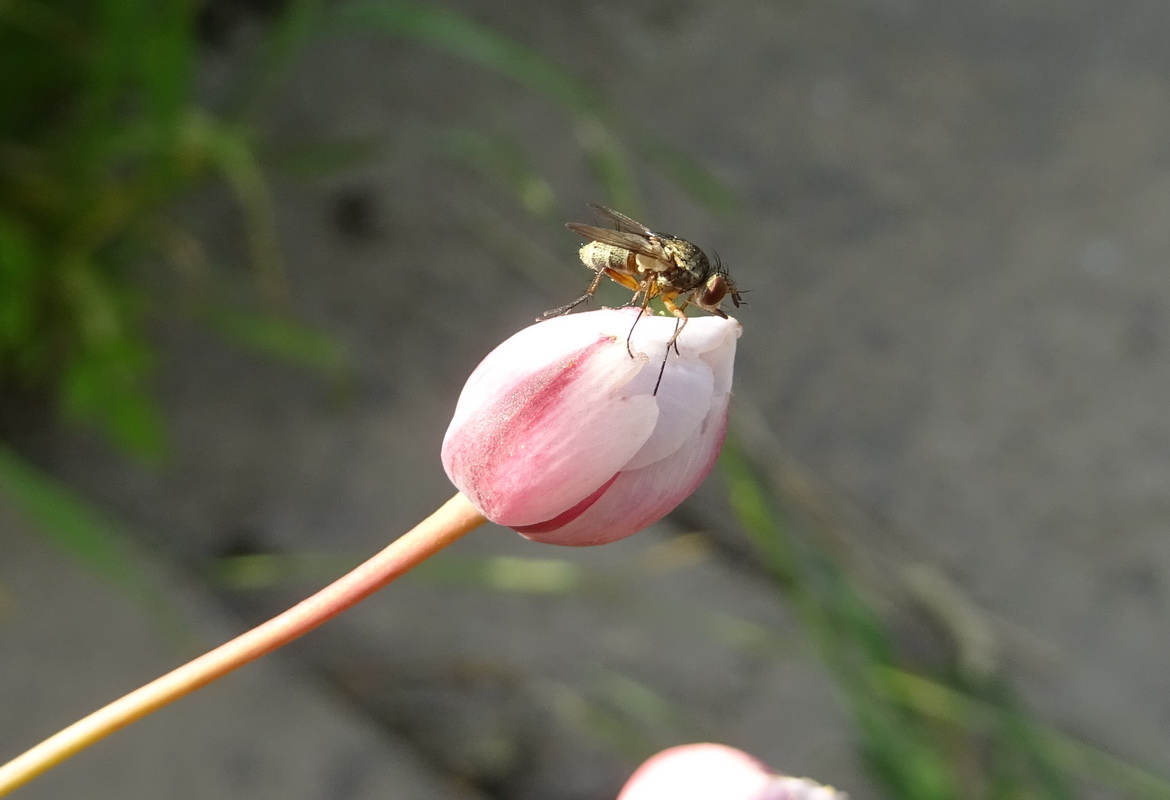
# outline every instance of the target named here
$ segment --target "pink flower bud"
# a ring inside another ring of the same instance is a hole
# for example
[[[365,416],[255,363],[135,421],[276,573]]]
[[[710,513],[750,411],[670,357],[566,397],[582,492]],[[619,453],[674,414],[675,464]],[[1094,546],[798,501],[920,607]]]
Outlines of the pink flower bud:
[[[807,779],[776,774],[750,755],[731,747],[718,744],[690,744],[676,747],[660,752],[642,764],[622,789],[617,800],[847,800],[845,794]]]
[[[442,447],[442,464],[454,484],[487,518],[540,542],[579,546],[607,543],[631,535],[663,517],[693,491],[711,470],[725,437],[735,346],[742,327],[734,320],[711,316],[690,319],[669,354],[664,351],[675,330],[675,318],[646,315],[637,321],[638,309],[607,309],[555,318],[527,327],[501,344],[474,370],[462,392]],[[665,354],[665,368],[656,394],[655,390]]]

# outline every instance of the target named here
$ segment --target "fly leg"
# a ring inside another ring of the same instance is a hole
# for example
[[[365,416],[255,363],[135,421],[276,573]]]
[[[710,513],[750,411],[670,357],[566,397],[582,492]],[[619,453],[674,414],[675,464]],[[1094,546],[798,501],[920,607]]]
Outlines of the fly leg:
[[[656,396],[662,380],[670,350],[673,347],[677,356],[679,353],[677,341],[688,320],[684,310],[687,304],[685,299],[681,305],[676,305],[671,298],[663,296],[663,302],[666,307],[676,318],[675,329],[673,334],[666,346],[663,359],[656,384],[652,394]]]
[[[662,380],[669,355],[670,348],[673,343],[677,355],[678,354],[677,341],[678,336],[687,318],[684,314],[681,319],[676,318],[675,331],[665,350],[658,377],[653,391],[651,396],[656,396]]]
[[[598,269],[593,280],[584,294],[575,300],[568,304],[545,312],[536,320],[541,321],[566,314],[576,307],[589,300],[596,292],[600,284],[601,279],[606,271]]]
[[[627,351],[631,358],[634,358],[631,342],[632,334],[638,322],[646,312],[651,298],[649,289],[646,289],[639,313],[630,329],[627,338]]]
[[[681,305],[676,305],[671,298],[663,296],[663,302],[665,306],[676,318],[676,327],[674,333],[666,346],[669,352],[670,347],[674,347],[676,354],[678,353],[677,341],[688,320],[685,310],[688,303],[685,299]]]

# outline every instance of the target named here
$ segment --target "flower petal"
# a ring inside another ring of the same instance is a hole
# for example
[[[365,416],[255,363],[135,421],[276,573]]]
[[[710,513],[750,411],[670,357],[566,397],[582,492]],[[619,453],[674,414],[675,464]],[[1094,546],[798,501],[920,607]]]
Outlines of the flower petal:
[[[442,463],[454,483],[489,519],[514,528],[533,539],[564,544],[596,544],[622,538],[661,518],[694,489],[711,469],[724,436],[735,345],[742,328],[735,320],[716,317],[690,319],[682,327],[676,318],[645,315],[638,308],[604,310],[558,318],[526,328],[496,348],[473,373],[464,388],[443,444]]]
[[[491,351],[470,375],[460,395],[450,428],[457,428],[462,422],[462,418],[484,404],[492,401],[498,396],[501,385],[510,385],[524,380],[531,374],[547,365],[564,359],[565,355],[594,343],[599,337],[606,337],[616,341],[625,324],[626,317],[614,309],[553,318],[527,327],[514,334]],[[636,374],[638,370],[634,368],[630,374]]]
[[[770,781],[770,772],[761,762],[737,749],[717,744],[696,744],[676,747],[660,752],[645,762],[634,774],[618,796],[618,800],[739,800],[755,800]]]
[[[708,413],[693,436],[684,442],[671,456],[641,468],[622,472],[600,498],[574,519],[554,530],[517,528],[518,532],[530,539],[544,543],[573,546],[589,546],[608,543],[632,535],[662,518],[698,487],[714,466],[726,434],[730,395],[724,395],[711,403]]]
[[[808,779],[776,774],[760,761],[737,749],[721,744],[703,743],[673,747],[654,755],[639,767],[623,788],[617,800],[847,800],[846,794]]]
[[[469,381],[443,444],[442,461],[453,483],[491,520],[512,527],[544,522],[575,506],[618,473],[653,432],[659,411],[654,398],[648,395],[626,395],[622,389],[648,364],[644,356],[630,358],[625,346],[612,335],[597,333],[597,323],[566,325],[562,320],[580,320],[585,314],[530,326],[488,355]]]
[[[631,340],[631,347],[650,356],[650,365],[659,364],[659,370],[646,369],[630,382],[625,391],[653,393],[656,385],[660,414],[654,432],[625,469],[638,469],[668,456],[693,434],[705,417],[714,397],[730,392],[736,340],[743,330],[737,321],[728,318],[704,317],[689,320],[679,335],[676,347],[670,348],[663,366],[664,346],[674,334],[677,320],[672,317],[645,317],[639,320]]]
[[[655,397],[659,410],[657,422],[649,438],[626,465],[623,470],[638,469],[668,457],[695,434],[711,407],[714,383],[713,371],[705,362],[696,359],[684,360],[670,353],[662,373],[662,379]],[[652,364],[637,376],[631,384],[648,383],[647,393],[651,392],[660,372]]]

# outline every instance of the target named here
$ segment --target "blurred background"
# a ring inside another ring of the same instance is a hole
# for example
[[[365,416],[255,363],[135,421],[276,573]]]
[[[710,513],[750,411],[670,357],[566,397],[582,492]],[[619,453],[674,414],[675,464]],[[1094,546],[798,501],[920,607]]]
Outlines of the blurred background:
[[[116,735],[22,790],[19,798],[611,798],[639,760],[670,744],[714,739],[747,749],[782,771],[813,776],[862,798],[1170,797],[1170,537],[1170,297],[1165,266],[1170,250],[1170,12],[1155,0],[991,3],[842,0],[834,3],[513,2],[9,0],[0,18],[0,759],[313,591],[405,531],[452,494],[437,451],[464,377],[493,345],[588,284],[566,221],[591,222],[585,203],[602,203],[719,254],[746,295],[729,441],[718,471],[679,511],[649,531],[607,548],[561,551],[489,526],[310,637]]]

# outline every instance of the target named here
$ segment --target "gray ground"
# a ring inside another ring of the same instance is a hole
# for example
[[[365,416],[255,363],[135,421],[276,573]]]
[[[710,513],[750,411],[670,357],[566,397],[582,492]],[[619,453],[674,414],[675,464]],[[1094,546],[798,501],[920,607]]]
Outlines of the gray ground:
[[[1162,774],[1170,774],[1170,647],[1166,575],[1170,562],[1170,296],[1163,263],[1170,252],[1170,13],[1162,2],[872,3],[641,3],[464,3],[467,13],[541,49],[653,131],[701,158],[744,200],[735,222],[719,222],[667,181],[650,178],[644,221],[716,249],[750,295],[737,372],[736,425],[788,480],[812,476],[844,520],[859,564],[952,623],[973,662],[1006,668],[1041,719]],[[671,702],[650,731],[656,744],[711,737],[746,747],[776,766],[871,796],[851,753],[840,706],[798,631],[764,585],[684,536],[677,520],[615,546],[580,552],[537,547],[502,529],[484,530],[455,547],[457,555],[557,558],[583,573],[583,589],[568,596],[521,596],[415,578],[390,589],[294,648],[114,738],[18,795],[25,798],[418,797],[610,798],[631,766],[590,734],[591,708],[637,706],[622,677],[644,682]],[[176,436],[176,459],[160,472],[125,464],[82,436],[28,435],[23,446],[40,463],[194,569],[237,548],[368,555],[450,495],[436,452],[463,377],[492,344],[583,285],[572,235],[530,222],[498,186],[394,153],[375,168],[277,186],[296,308],[352,348],[357,373],[347,390],[233,350],[178,322],[159,332],[169,358],[161,386]],[[6,754],[188,655],[155,633],[145,613],[59,558],[8,509],[0,507],[1,749]],[[380,134],[411,142],[439,125],[485,126],[522,140],[571,220],[599,196],[578,149],[585,132],[529,94],[449,58],[374,37],[314,47],[271,120],[272,129],[306,136]],[[240,623],[231,608],[172,569],[159,567],[159,582],[216,642]],[[337,231],[338,199],[356,194],[373,202],[368,230]],[[235,608],[249,620],[298,598],[312,583],[246,598]],[[198,225],[220,241],[236,236],[231,209],[198,203]],[[762,624],[776,642],[747,650],[726,629],[727,617]],[[688,506],[688,520],[716,517],[712,489]]]

